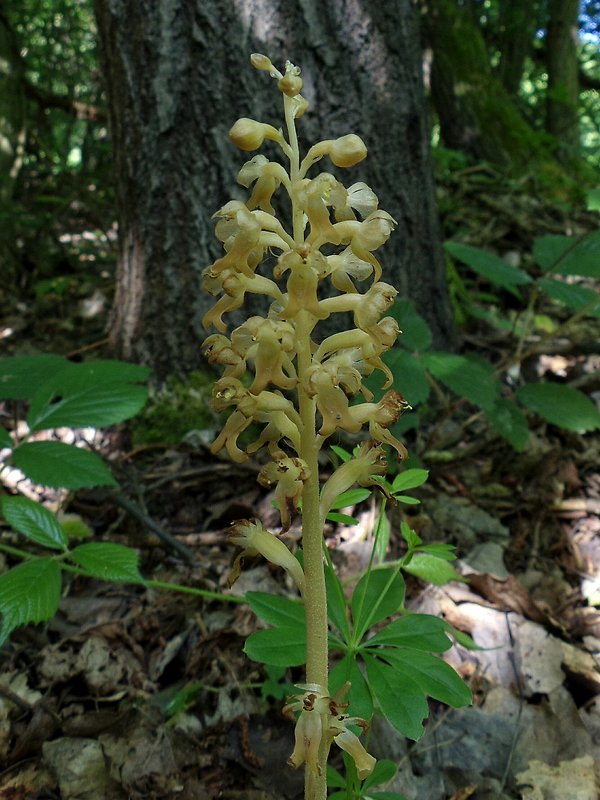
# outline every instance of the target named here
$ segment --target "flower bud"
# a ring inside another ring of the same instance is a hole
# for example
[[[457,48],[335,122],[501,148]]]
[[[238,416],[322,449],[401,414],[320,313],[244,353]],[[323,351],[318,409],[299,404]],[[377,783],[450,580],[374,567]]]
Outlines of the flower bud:
[[[244,548],[243,552],[237,557],[232,568],[229,578],[230,585],[239,577],[242,559],[247,556],[255,556],[259,554],[272,563],[285,569],[296,584],[301,593],[304,591],[304,573],[300,564],[283,542],[273,534],[264,529],[260,521],[240,520],[234,524],[228,537],[230,542]]]
[[[236,146],[245,151],[252,151],[258,149],[263,143],[265,138],[276,141],[281,142],[282,138],[280,133],[272,126],[247,118],[239,118],[229,131],[229,138]]]
[[[252,53],[250,59],[251,65],[258,70],[267,71],[273,74],[278,73],[271,61],[268,57],[262,54],[258,53]]]
[[[299,75],[288,73],[278,81],[278,87],[282,93],[289,97],[296,97],[301,91],[303,86],[303,82]]]
[[[346,168],[354,166],[363,160],[367,155],[367,149],[361,138],[354,134],[348,134],[332,142],[329,152],[329,156],[332,162],[337,166]]]

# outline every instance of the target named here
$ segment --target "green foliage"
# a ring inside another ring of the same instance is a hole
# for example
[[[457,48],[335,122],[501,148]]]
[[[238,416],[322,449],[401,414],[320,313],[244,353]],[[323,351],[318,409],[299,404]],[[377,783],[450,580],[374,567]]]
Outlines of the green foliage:
[[[158,444],[177,444],[192,431],[208,432],[207,440],[211,439],[216,426],[216,415],[209,405],[214,377],[201,371],[193,371],[187,377],[185,382],[175,377],[170,378],[164,387],[151,397],[147,406],[131,423],[132,440],[135,446]]]
[[[6,428],[1,428],[0,445],[9,452],[5,464],[17,467],[31,480],[42,485],[72,489],[102,485],[118,485],[104,461],[93,452],[57,441],[27,441],[35,432],[56,427],[100,426],[121,422],[136,413],[146,401],[147,391],[139,382],[147,378],[149,371],[144,368],[115,361],[102,361],[74,364],[58,355],[0,359],[0,399],[30,403],[27,418],[29,433],[16,443]],[[41,504],[23,496],[4,495],[0,502],[2,515],[7,524],[32,543],[51,552],[51,556],[35,556],[21,551],[26,561],[0,575],[0,612],[2,616],[1,645],[17,626],[49,620],[56,612],[60,598],[61,572],[67,571],[112,581],[143,582],[139,570],[137,553],[124,545],[101,542],[76,545],[77,541],[90,533],[82,521],[68,520],[63,524]],[[0,543],[0,548],[15,555],[18,551]]]
[[[412,406],[428,401],[432,384],[439,383],[459,397],[484,411],[486,417],[495,430],[518,451],[524,450],[528,440],[527,412],[532,412],[546,421],[566,430],[585,432],[600,428],[600,414],[592,402],[581,391],[555,383],[526,384],[511,392],[502,372],[482,358],[430,351],[431,335],[426,322],[416,311],[412,301],[403,300],[395,304],[394,315],[403,331],[397,346],[383,357],[394,375],[394,383]],[[453,242],[445,243],[447,254],[471,269],[491,286],[478,295],[480,302],[495,297],[489,294],[496,286],[518,297],[523,288],[546,297],[580,316],[600,317],[600,294],[589,285],[589,278],[600,277],[600,232],[581,237],[544,236],[536,240],[532,255],[541,271],[535,278],[481,249]],[[523,338],[527,333],[527,314],[524,323],[503,318],[472,301],[473,292],[462,296],[468,300],[467,312],[507,331],[515,331]],[[406,414],[402,422],[405,430],[412,424],[419,424],[415,414]],[[376,394],[382,379],[372,376],[366,382]]]
[[[101,485],[118,485],[110,471],[99,456],[88,450],[56,441],[28,441],[32,432],[61,427],[99,427],[118,423],[132,416],[142,408],[147,398],[147,389],[138,383],[148,378],[149,370],[143,367],[110,360],[102,360],[77,364],[55,355],[30,356],[0,359],[0,398],[29,402],[27,421],[30,433],[16,444],[3,428],[2,445],[11,450],[7,462],[22,470],[32,481],[46,486],[76,489]]]
[[[344,754],[344,764],[346,772],[345,778],[339,772],[329,765],[327,769],[327,783],[330,788],[344,789],[334,792],[329,795],[330,800],[348,800],[349,797],[353,800],[406,800],[405,796],[399,793],[387,791],[375,791],[376,787],[386,786],[395,776],[398,768],[394,763],[386,759],[379,760],[375,766],[370,776],[361,783],[356,773],[356,768],[351,758]]]
[[[448,650],[454,630],[443,620],[429,615],[411,614],[404,609],[404,582],[400,570],[412,571],[438,583],[461,579],[448,562],[454,558],[451,545],[425,545],[414,531],[404,524],[403,531],[409,549],[397,564],[369,568],[360,578],[348,601],[339,579],[331,568],[326,569],[326,578],[330,626],[329,643],[332,654],[337,663],[330,675],[330,691],[334,694],[346,684],[350,684],[348,696],[350,714],[370,719],[375,709],[382,713],[400,733],[414,739],[419,739],[423,732],[422,721],[428,716],[427,695],[456,707],[470,703],[470,692],[454,670],[434,654]],[[281,669],[306,663],[306,637],[304,608],[302,602],[261,592],[249,592],[247,599],[254,613],[271,627],[256,632],[247,639],[244,650],[249,657]],[[404,480],[407,488],[423,478],[413,470]],[[397,617],[371,635],[372,628],[393,617]],[[417,564],[417,570],[410,570],[413,563]]]

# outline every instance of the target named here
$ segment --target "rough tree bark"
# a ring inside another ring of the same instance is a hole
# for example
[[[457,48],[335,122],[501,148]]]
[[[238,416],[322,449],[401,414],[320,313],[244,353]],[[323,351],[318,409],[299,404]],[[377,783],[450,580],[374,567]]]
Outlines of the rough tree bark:
[[[579,90],[579,64],[577,52],[579,0],[551,0],[549,21],[546,34],[546,64],[548,72],[547,113],[547,131],[556,137],[558,145],[557,154],[559,158],[569,160],[578,155],[579,149],[579,123],[578,112]]]
[[[280,125],[280,113],[269,80],[249,67],[250,52],[265,52],[278,65],[288,58],[301,66],[311,108],[299,124],[306,141],[356,132],[367,141],[371,157],[353,171],[352,181],[365,180],[380,196],[381,204],[400,223],[383,256],[385,277],[414,299],[434,329],[436,344],[447,347],[455,342],[436,219],[422,83],[417,11],[411,0],[330,0],[141,0],[96,0],[116,167],[121,245],[111,338],[122,355],[150,364],[159,376],[199,365],[200,320],[208,302],[200,290],[200,272],[218,253],[209,216],[230,197],[243,197],[234,180],[245,158],[227,142],[227,131],[240,115]]]

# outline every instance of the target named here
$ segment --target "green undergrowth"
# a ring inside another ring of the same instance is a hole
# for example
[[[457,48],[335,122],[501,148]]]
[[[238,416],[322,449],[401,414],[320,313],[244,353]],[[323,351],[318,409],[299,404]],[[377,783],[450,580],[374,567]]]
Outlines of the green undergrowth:
[[[201,371],[191,371],[185,380],[175,376],[170,377],[163,387],[153,392],[146,407],[131,423],[132,443],[134,447],[157,444],[179,444],[191,431],[200,431],[202,437],[209,441],[213,438],[217,425],[218,415],[211,409],[210,402],[214,375]]]

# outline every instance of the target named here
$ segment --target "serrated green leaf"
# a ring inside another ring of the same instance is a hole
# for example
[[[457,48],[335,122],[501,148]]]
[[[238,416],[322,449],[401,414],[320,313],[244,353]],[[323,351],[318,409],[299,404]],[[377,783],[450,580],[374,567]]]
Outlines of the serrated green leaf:
[[[40,385],[53,376],[57,371],[62,369],[68,363],[66,359],[57,355],[40,355],[36,356],[0,358],[0,399],[30,400],[39,389]]]
[[[360,639],[369,627],[396,612],[403,606],[405,593],[405,585],[401,574],[390,568],[369,570],[362,576],[354,590],[351,602],[352,613],[356,635]]]
[[[385,648],[380,655],[402,674],[408,672],[424,693],[446,704],[456,708],[468,705],[472,702],[471,691],[454,669],[441,659],[426,652],[410,649]]]
[[[91,576],[102,580],[135,583],[143,583],[144,580],[139,571],[139,557],[135,550],[120,544],[105,542],[94,542],[81,545],[70,551],[69,557],[72,562],[82,568]]]
[[[27,442],[17,447],[11,455],[11,463],[18,468],[33,481],[39,484],[56,488],[62,487],[72,489],[107,485],[118,486],[108,468],[96,454],[80,448],[59,442],[41,441],[43,442]]]
[[[430,554],[418,552],[413,556],[411,560],[403,569],[413,575],[424,581],[437,585],[443,585],[453,580],[463,582],[467,582],[446,560]]]
[[[392,483],[391,488],[392,493],[397,493],[418,487],[422,485],[427,481],[429,474],[428,470],[417,468],[409,468],[396,475]]]
[[[362,788],[364,792],[373,787],[379,786],[392,780],[395,776],[398,769],[395,763],[387,759],[379,759],[376,764],[371,774],[364,782]]]
[[[496,398],[499,394],[500,388],[498,381],[494,379],[492,365],[486,366],[465,357],[446,353],[428,353],[423,356],[423,362],[433,375],[437,379],[454,392],[471,403],[480,407],[485,410],[493,408]]]
[[[147,388],[138,385],[122,383],[108,383],[100,386],[93,385],[59,398],[60,390],[51,392],[50,396],[44,387],[40,390],[42,402],[36,402],[37,398],[33,399],[28,419],[29,428],[34,431],[60,427],[104,427],[122,422],[138,413],[147,401]]]
[[[519,295],[515,291],[516,286],[525,285],[531,282],[530,276],[523,271],[509,264],[501,258],[478,248],[465,244],[453,242],[446,242],[443,247],[452,257],[461,261],[487,280],[513,293]]]
[[[600,278],[600,230],[578,237],[549,235],[536,239],[533,250],[533,256],[540,267],[547,273],[572,274]]]
[[[0,426],[0,448],[13,448],[14,446],[12,439],[8,431],[4,427]]]
[[[373,714],[373,704],[370,690],[358,665],[354,653],[347,653],[330,672],[329,683],[330,691],[333,697],[346,682],[350,683],[350,689],[343,701],[349,703],[348,713],[352,716],[356,716],[369,721]]]
[[[25,497],[15,496],[2,496],[1,501],[2,513],[7,522],[16,530],[31,540],[40,545],[47,548],[61,550],[67,548],[68,540],[55,516],[39,503]]]
[[[18,565],[0,576],[0,612],[2,616],[2,628],[0,634],[0,646],[4,643],[15,628],[26,624],[43,622],[53,617],[58,608],[61,592],[61,571],[57,562],[49,558],[38,558]]]
[[[386,663],[366,654],[364,657],[370,689],[379,706],[381,712],[395,729],[408,738],[415,740],[420,739],[424,732],[422,721],[428,717],[429,710],[424,694],[417,683],[411,676],[410,671],[403,673]]]
[[[306,650],[305,631],[299,626],[286,627],[282,626],[265,630],[258,630],[248,638],[243,649],[247,656],[253,660],[280,666],[299,666],[306,663]]]
[[[432,340],[432,333],[427,321],[417,312],[415,302],[407,298],[402,298],[395,301],[389,313],[398,323],[402,332],[399,338],[399,342],[401,346],[411,351],[423,352],[431,346]]]
[[[391,645],[400,647],[411,648],[428,652],[444,652],[452,646],[452,642],[447,634],[447,622],[435,616],[417,613],[404,616],[392,622],[367,641],[367,646]]]
[[[271,625],[286,627],[301,626],[304,631],[305,625],[305,610],[301,602],[292,600],[281,596],[263,592],[247,592],[245,596],[252,611],[261,619]]]
[[[569,386],[550,383],[538,383],[524,385],[517,392],[517,398],[521,404],[549,422],[561,428],[581,433],[594,430],[600,426],[600,412],[594,403],[583,393]]]
[[[539,285],[551,298],[577,311],[589,305],[587,315],[593,317],[600,317],[600,294],[592,289],[558,280],[546,278],[540,280]]]
[[[494,405],[492,407],[485,410],[486,417],[498,433],[515,448],[518,452],[522,452],[526,447],[529,437],[529,430],[525,416],[519,408],[511,401],[505,398],[496,398]]]

